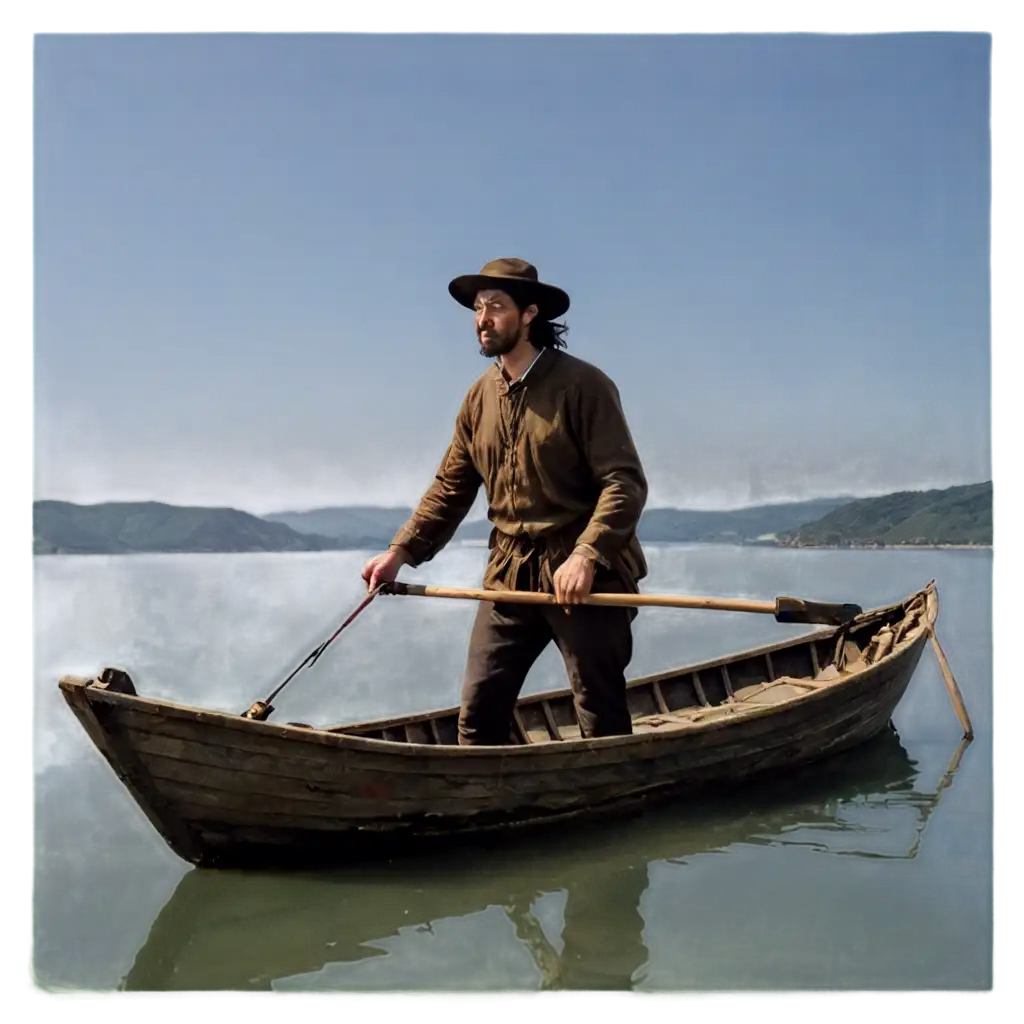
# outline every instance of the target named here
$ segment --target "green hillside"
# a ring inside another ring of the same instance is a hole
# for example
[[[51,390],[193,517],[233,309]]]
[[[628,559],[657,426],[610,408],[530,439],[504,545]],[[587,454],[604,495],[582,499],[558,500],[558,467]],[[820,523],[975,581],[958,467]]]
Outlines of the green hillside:
[[[317,551],[337,546],[325,538],[299,534],[282,523],[271,523],[250,514],[229,508],[182,507],[154,502],[83,505],[59,501],[39,501],[34,503],[34,553],[39,554],[116,554],[146,552],[218,552]]]
[[[992,482],[985,482],[939,490],[902,492],[850,502],[824,516],[819,520],[789,532],[779,539],[784,546],[951,545],[992,545],[993,533],[992,502]]]

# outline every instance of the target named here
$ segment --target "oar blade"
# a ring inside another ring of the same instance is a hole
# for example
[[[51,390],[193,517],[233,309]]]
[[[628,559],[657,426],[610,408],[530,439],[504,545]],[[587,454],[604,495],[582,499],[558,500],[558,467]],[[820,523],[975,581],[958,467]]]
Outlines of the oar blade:
[[[851,621],[863,612],[863,608],[859,605],[848,603],[837,604],[808,601],[791,597],[777,597],[776,602],[775,619],[781,623],[799,623],[841,626]]]

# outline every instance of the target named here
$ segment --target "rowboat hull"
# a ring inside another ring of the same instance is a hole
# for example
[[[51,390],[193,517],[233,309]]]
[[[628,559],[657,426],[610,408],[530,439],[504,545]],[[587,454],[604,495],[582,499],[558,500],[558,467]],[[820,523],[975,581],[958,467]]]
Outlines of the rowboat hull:
[[[900,604],[863,613],[847,630],[829,629],[795,640],[630,682],[633,735],[584,740],[572,720],[569,691],[537,695],[520,701],[509,746],[465,748],[454,742],[455,708],[383,721],[318,728],[258,721],[139,696],[123,673],[108,672],[93,680],[65,677],[58,685],[97,747],[172,849],[186,861],[205,866],[320,864],[488,831],[547,827],[569,820],[624,813],[710,785],[734,785],[762,773],[785,771],[860,744],[884,729],[908,686],[937,615],[937,594],[932,584]]]
[[[922,777],[892,726],[854,750],[789,774],[777,782],[751,783],[727,803],[708,799],[690,802],[685,819],[670,805],[619,828],[595,826],[556,830],[520,846],[510,858],[504,842],[422,855],[396,870],[393,860],[350,865],[347,870],[304,873],[187,871],[154,922],[122,985],[126,990],[272,989],[275,979],[320,972],[326,965],[367,960],[401,934],[486,911],[503,913],[523,946],[533,954],[545,988],[630,988],[633,973],[650,959],[640,907],[651,878],[647,865],[684,860],[747,843],[776,847],[805,843],[808,828],[836,837],[843,856],[908,858],[915,855],[891,841],[908,834],[919,842],[944,785]],[[863,807],[893,802],[916,817],[915,829],[906,830],[907,818],[900,814],[900,829],[879,850],[879,835],[862,831]],[[564,899],[560,950],[548,944],[532,910],[540,893],[560,893]],[[600,948],[600,975],[593,974],[593,958],[580,952]]]

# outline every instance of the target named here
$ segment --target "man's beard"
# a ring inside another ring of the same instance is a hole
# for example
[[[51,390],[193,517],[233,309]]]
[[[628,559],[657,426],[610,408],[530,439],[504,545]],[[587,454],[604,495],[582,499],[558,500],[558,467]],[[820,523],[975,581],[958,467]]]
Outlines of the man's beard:
[[[479,329],[477,332],[481,355],[488,358],[495,358],[510,352],[515,348],[519,340],[519,325],[505,333],[500,333],[492,327],[486,340],[482,335]]]

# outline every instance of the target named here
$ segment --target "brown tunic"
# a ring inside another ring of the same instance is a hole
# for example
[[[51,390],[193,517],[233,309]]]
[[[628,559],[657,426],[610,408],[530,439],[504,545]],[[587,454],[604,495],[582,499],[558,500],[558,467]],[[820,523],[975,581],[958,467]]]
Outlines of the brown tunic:
[[[489,503],[488,517],[492,525],[484,586],[491,589],[524,589],[523,570],[528,588],[553,593],[553,572],[577,547],[612,571],[595,579],[595,590],[602,589],[602,577],[633,592],[648,570],[635,530],[648,493],[646,480],[613,383],[600,369],[560,350],[543,350],[525,377],[511,384],[495,364],[469,388],[457,417],[453,436],[432,484],[407,523],[397,533],[390,547],[401,547],[413,566],[431,560],[450,539],[471,507],[482,483]]]

